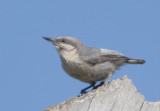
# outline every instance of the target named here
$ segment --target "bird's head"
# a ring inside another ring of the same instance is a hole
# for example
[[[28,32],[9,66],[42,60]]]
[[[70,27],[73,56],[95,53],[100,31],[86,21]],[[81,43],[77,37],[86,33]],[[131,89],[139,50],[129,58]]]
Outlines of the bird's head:
[[[47,37],[43,37],[44,39],[52,43],[55,47],[59,53],[65,53],[63,52],[68,53],[69,53],[73,51],[77,51],[83,48],[84,47],[83,43],[75,38],[69,37],[58,37],[54,39],[52,38]]]

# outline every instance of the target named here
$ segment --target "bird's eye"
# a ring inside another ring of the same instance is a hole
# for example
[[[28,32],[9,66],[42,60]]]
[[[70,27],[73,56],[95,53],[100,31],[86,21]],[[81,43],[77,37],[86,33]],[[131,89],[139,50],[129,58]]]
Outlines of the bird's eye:
[[[62,39],[62,42],[66,42],[66,40],[64,39]]]

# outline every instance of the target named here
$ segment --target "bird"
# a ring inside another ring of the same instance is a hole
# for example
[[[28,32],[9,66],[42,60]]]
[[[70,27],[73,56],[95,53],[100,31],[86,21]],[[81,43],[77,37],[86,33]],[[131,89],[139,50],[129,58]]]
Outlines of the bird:
[[[145,62],[145,60],[141,59],[134,59],[127,57],[120,53],[116,51],[107,49],[91,47],[89,47],[85,45],[79,40],[73,37],[58,37],[54,38],[46,37],[42,37],[46,40],[52,43],[55,47],[60,57],[61,63],[62,63],[62,67],[66,73],[70,76],[83,82],[91,84],[89,86],[81,90],[80,94],[82,95],[87,93],[86,90],[93,87],[93,89],[95,89],[100,86],[103,85],[105,80],[109,80],[109,79],[117,69],[126,64],[144,64]],[[95,85],[98,81],[102,81],[101,82],[99,85],[95,86]]]

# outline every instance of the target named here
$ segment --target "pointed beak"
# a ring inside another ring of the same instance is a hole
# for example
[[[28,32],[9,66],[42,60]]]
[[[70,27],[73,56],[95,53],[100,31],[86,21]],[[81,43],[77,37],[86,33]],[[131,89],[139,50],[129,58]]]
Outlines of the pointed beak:
[[[57,44],[56,40],[48,37],[41,37],[48,41],[54,44],[54,45],[58,45]]]

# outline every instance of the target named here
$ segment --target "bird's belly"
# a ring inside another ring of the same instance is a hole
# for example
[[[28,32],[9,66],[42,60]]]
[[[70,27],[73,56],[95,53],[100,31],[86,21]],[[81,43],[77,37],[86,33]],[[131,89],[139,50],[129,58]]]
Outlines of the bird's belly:
[[[66,63],[62,63],[63,69],[71,76],[79,80],[84,82],[91,83],[98,81],[103,80],[107,78],[109,73],[113,73],[115,69],[111,63],[98,64],[98,65],[93,66],[83,63],[72,63],[68,62]]]

